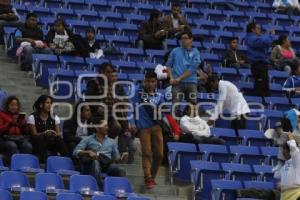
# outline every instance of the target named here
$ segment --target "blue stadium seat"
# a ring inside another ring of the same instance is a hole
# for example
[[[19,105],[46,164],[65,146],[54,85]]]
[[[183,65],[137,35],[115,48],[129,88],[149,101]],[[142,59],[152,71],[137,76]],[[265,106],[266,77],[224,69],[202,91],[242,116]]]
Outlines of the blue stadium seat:
[[[135,11],[135,8],[131,6],[131,4],[127,2],[122,2],[116,1],[118,2],[110,2],[111,7],[112,5],[112,10],[117,13],[131,13]]]
[[[226,144],[231,145],[235,145],[240,143],[240,138],[238,137],[233,129],[221,128],[211,128],[211,131],[212,135],[225,140],[226,142]]]
[[[244,185],[245,189],[255,188],[256,189],[272,190],[274,189],[274,183],[270,182],[254,181],[244,181]]]
[[[117,30],[114,24],[115,23],[109,22],[100,21],[96,21],[94,22],[90,22],[91,24],[95,29],[98,33],[105,35],[113,35],[117,33]]]
[[[12,196],[11,196],[10,192],[9,192],[6,190],[4,190],[0,189],[0,199],[3,200],[13,200]]]
[[[11,170],[24,172],[25,173],[35,173],[44,172],[44,170],[40,168],[39,161],[37,157],[33,155],[29,154],[14,154],[11,159]]]
[[[144,15],[140,15],[131,13],[132,14],[123,14],[123,16],[126,20],[127,18],[127,22],[135,25],[138,25],[147,19],[146,18]]]
[[[109,195],[102,195],[100,196],[93,196],[91,200],[117,200],[117,198],[113,196]]]
[[[265,101],[268,106],[269,104],[268,109],[272,109],[276,110],[283,111],[289,110],[295,107],[295,105],[291,104],[290,103],[288,98],[284,97],[265,97]]]
[[[115,23],[119,23],[126,22],[126,19],[123,18],[122,14],[118,13],[111,12],[107,11],[105,12],[99,11],[98,15],[101,19],[102,18],[103,21],[106,21]]]
[[[120,72],[121,73],[128,73],[129,75],[133,75],[131,74],[129,73],[137,73],[141,72],[141,70],[137,65],[136,67],[136,63],[131,61],[132,62],[128,61],[122,61],[112,60],[111,63],[113,66],[117,67],[117,68]]]
[[[167,144],[168,148],[168,157],[170,172],[173,175],[175,179],[184,181],[189,182],[190,180],[190,175],[189,173],[191,168],[190,164],[190,160],[200,160],[201,154],[199,151],[198,153],[196,147],[194,144],[182,143],[175,143],[177,142],[170,143],[170,142]],[[172,181],[173,176],[169,178],[171,178],[171,183]]]
[[[212,199],[219,200],[226,198],[224,199],[236,199],[236,190],[241,189],[243,188],[242,184],[240,181],[222,180],[211,180],[212,190]]]
[[[167,52],[164,50],[159,50],[147,49],[146,51],[146,55],[150,56],[149,57],[149,61],[154,63],[158,63],[162,64],[164,61],[164,57]]]
[[[40,16],[39,21],[38,23],[42,25],[42,27],[48,30],[50,30],[53,26],[56,19],[55,17],[49,16],[51,17],[47,16],[49,17],[41,17]]]
[[[104,193],[107,195],[117,196],[118,198],[118,193],[121,192],[123,197],[126,196],[126,197],[131,196],[129,195],[133,193],[133,190],[129,180],[127,178],[123,177],[106,177],[104,181]]]
[[[154,71],[157,64],[149,62],[138,62],[136,63],[138,67],[142,69],[143,72],[152,71]]]
[[[215,162],[201,161],[190,161],[191,167],[191,180],[194,190],[195,196],[200,199],[208,199],[210,198],[211,186],[210,181],[213,179],[224,179],[225,175],[225,172],[220,168],[219,163]]]
[[[77,17],[77,16],[74,12],[74,11],[70,9],[60,8],[51,8],[51,13],[52,11],[55,15],[57,19],[58,17],[64,19],[64,20],[69,19],[76,19]]]
[[[277,83],[272,83],[268,86],[270,86],[270,90],[271,96],[283,97],[285,93],[282,91],[282,85]]]
[[[96,180],[93,176],[87,175],[72,175],[70,178],[70,191],[73,192],[91,196],[94,195],[100,195],[99,188]]]
[[[123,52],[123,53],[128,61],[145,61],[146,57],[145,53],[144,53],[143,49],[133,48],[120,48],[120,51]]]
[[[119,32],[118,34],[121,35],[132,36],[136,36],[138,33],[138,26],[134,24],[124,23],[115,23],[115,27],[117,28]]]
[[[8,93],[7,95],[6,91],[0,89],[0,110],[4,109],[3,108],[3,104],[5,100],[8,96]],[[2,166],[3,165],[2,158],[1,156],[0,158],[0,166]]]
[[[79,10],[75,10],[76,15],[77,13],[78,18],[82,20],[87,22],[96,21],[99,19],[98,14],[96,11],[85,10],[81,10],[81,9]]]
[[[251,166],[246,164],[230,163],[222,163],[221,165],[223,170],[225,171],[228,179],[233,180],[237,180],[241,181],[248,180],[256,180],[257,178],[257,174],[252,172]]]
[[[204,18],[204,14],[202,12],[201,13],[199,9],[195,8],[193,8],[183,7],[181,10],[182,14],[184,14],[185,15],[187,19],[200,19]]]
[[[62,179],[58,174],[52,173],[37,173],[35,177],[35,188],[38,192],[39,191],[47,193],[59,193],[63,191],[64,191],[64,184]]]
[[[238,130],[239,135],[242,139],[243,137],[243,145],[254,146],[269,146],[271,145],[271,141],[264,136],[263,132],[256,130],[248,130],[244,129],[246,130]]]
[[[258,174],[259,174],[259,176],[258,180],[263,181],[275,181],[273,172],[272,171],[272,166],[266,165],[253,165],[253,171]]]
[[[67,26],[72,27],[72,31],[77,34],[84,33],[85,33],[86,29],[89,27],[89,23],[86,21],[77,20],[71,19],[70,19],[66,20],[66,22]]]
[[[82,57],[74,56],[59,56],[59,58],[64,68],[68,69],[68,70],[72,69],[70,70],[84,70],[88,68],[88,67],[83,58]]]
[[[91,58],[85,58],[86,63],[89,65],[89,69],[98,72],[102,63],[108,63],[111,62],[107,59],[99,58],[101,59]]]
[[[260,164],[264,163],[264,156],[260,154],[259,148],[258,147],[254,147],[244,146],[236,145],[238,146],[230,146],[230,151],[231,153],[236,155],[235,160],[236,158],[235,162],[243,164]]]
[[[21,192],[20,196],[20,200],[30,200],[28,199],[33,200],[48,200],[48,199],[47,195],[41,192],[37,191],[23,191],[25,192]]]
[[[66,0],[65,3],[66,7],[70,9],[81,9],[83,10],[88,8],[88,4],[83,0]]]
[[[154,8],[154,6],[150,4],[133,3],[132,3],[131,5],[136,9],[136,13],[141,15],[148,16],[149,16],[149,15]]]
[[[47,160],[47,172],[52,173],[57,173],[61,175],[74,175],[79,174],[79,172],[75,170],[73,162],[70,158],[66,157],[56,156],[49,156]]]
[[[31,189],[26,175],[21,172],[13,171],[5,171],[1,173],[1,189],[9,190],[18,192],[22,191],[29,190]]]
[[[109,5],[107,1],[103,0],[86,0],[86,2],[89,6],[90,10],[95,11],[109,11],[111,10],[111,6]]]
[[[58,195],[57,193],[56,200],[83,200],[83,198],[80,194],[72,193],[59,193]]]
[[[39,18],[42,17],[50,17],[54,14],[49,10],[51,9],[39,6],[27,6],[27,10],[30,12],[34,12]]]
[[[289,76],[289,74],[287,72],[274,70],[269,70],[269,78],[271,82],[277,83],[282,85]]]
[[[50,8],[59,8],[63,7],[64,3],[62,0],[44,0],[44,3],[45,7]]]
[[[274,127],[276,122],[280,121],[283,116],[283,112],[282,111],[270,110],[264,110],[263,114],[265,117],[266,121],[265,128],[272,128]]]
[[[130,47],[131,45],[130,41],[128,36],[122,36],[110,35],[106,35],[105,38],[109,43],[111,46],[118,47]],[[116,27],[118,27],[117,24]]]
[[[135,83],[141,83],[144,79],[144,74],[129,74],[128,76],[128,80],[133,81]]]
[[[240,76],[235,68],[227,68],[217,67],[213,67],[214,74],[215,73],[217,73],[220,78],[221,76],[221,79],[224,79],[230,81],[236,81],[240,80],[241,77]]]
[[[233,159],[233,155],[229,153],[226,146],[224,145],[203,144],[202,144],[199,144],[199,150],[202,154],[203,156],[203,160],[213,162],[231,162]]]
[[[149,198],[143,197],[130,197],[126,200],[151,200]]]
[[[266,159],[266,164],[268,165],[272,165],[273,167],[276,163],[277,158],[279,150],[279,148],[277,147],[261,147],[261,151],[262,155],[264,155]]]

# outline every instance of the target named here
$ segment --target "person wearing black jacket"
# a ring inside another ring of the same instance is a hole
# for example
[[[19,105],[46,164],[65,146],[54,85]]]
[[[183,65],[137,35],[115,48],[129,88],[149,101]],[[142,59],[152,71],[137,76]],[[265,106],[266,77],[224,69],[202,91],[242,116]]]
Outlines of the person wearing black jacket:
[[[86,36],[83,40],[84,53],[83,51],[82,54],[84,57],[99,58],[102,56],[103,56],[103,51],[101,49],[99,42],[96,41],[95,36],[95,31],[93,27],[88,27],[86,30]],[[99,54],[98,56],[96,55]]]
[[[72,118],[64,123],[63,130],[63,138],[65,143],[69,150],[69,152],[73,152],[74,149],[79,142],[84,138],[94,133],[96,131],[92,128],[85,127],[92,124],[92,115],[91,111],[90,106],[86,105],[81,105],[81,103],[79,103],[75,108],[74,114],[73,114]],[[80,111],[80,113],[77,112]]]
[[[19,27],[22,23],[19,21],[19,17],[17,12],[15,8],[11,5],[11,1],[9,0],[0,0],[0,45],[3,45],[4,43],[4,27],[7,26],[15,26]]]
[[[249,65],[246,60],[246,56],[242,54],[242,53],[238,51],[238,38],[234,37],[229,40],[229,47],[227,51],[223,54],[223,66],[226,67],[235,67],[240,68],[241,66],[245,66]]]
[[[52,52],[44,43],[44,36],[43,31],[39,28],[38,24],[37,15],[34,13],[28,13],[26,17],[26,21],[24,25],[17,29],[15,33],[15,39],[17,44],[21,46],[24,45],[23,50],[23,54],[21,64],[21,69],[24,70],[29,70],[31,69],[32,61],[32,54],[35,53],[52,54]]]

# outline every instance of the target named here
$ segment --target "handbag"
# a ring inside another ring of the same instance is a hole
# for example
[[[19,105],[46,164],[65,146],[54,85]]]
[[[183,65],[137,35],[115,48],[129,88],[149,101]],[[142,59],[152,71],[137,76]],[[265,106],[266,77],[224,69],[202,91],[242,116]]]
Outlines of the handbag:
[[[97,160],[98,160],[101,166],[104,170],[108,168],[113,162],[114,161],[105,155],[101,153],[99,153],[98,157],[97,155]]]

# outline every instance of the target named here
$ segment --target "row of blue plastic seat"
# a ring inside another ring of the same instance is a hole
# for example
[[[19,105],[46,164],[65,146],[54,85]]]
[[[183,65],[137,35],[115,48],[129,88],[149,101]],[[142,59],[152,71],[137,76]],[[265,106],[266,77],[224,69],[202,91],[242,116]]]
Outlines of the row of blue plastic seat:
[[[190,162],[191,166],[191,180],[194,190],[195,196],[200,196],[205,199],[204,197],[209,198],[208,194],[210,194],[210,192],[213,188],[211,186],[211,180],[216,179],[231,180],[236,181],[253,181],[258,182],[262,184],[267,184],[274,185],[267,182],[267,181],[271,182],[275,182],[273,177],[272,166],[268,166],[254,165],[253,166],[245,164],[227,163],[222,163],[203,161],[199,161],[195,160]]]
[[[20,193],[20,200],[29,200],[27,199],[36,200],[48,200],[48,198],[46,194],[42,192],[36,191],[25,191]],[[84,197],[78,194],[74,193],[60,193],[58,194],[57,194],[55,199],[58,200],[82,200],[85,198]],[[13,200],[11,193],[5,190],[0,190],[0,199],[3,200]],[[100,196],[94,196],[90,199],[93,200],[117,200],[117,198],[109,195],[102,195]],[[142,197],[129,197],[128,200],[149,200],[148,198]]]

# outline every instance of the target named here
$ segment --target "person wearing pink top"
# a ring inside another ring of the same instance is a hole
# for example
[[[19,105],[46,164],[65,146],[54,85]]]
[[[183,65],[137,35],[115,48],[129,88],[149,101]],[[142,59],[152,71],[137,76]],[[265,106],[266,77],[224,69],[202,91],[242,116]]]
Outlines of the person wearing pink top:
[[[272,49],[271,56],[271,61],[273,62],[275,70],[276,69],[282,71],[286,71],[289,73],[291,73],[291,66],[292,64],[297,58],[294,51],[288,38],[289,37],[285,35],[281,35],[280,37],[279,35],[278,44]]]

